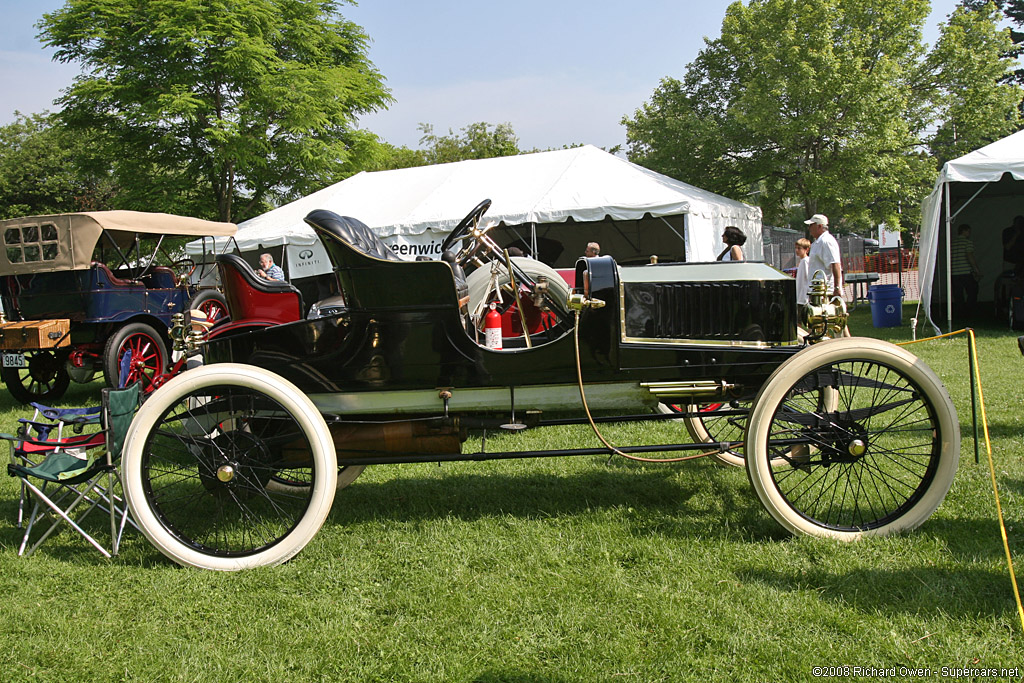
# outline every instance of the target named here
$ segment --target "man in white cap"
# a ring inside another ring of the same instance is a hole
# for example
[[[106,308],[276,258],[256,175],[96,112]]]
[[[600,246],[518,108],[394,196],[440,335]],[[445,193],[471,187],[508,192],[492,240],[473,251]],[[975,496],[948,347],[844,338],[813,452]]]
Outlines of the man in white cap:
[[[840,248],[836,240],[828,231],[828,218],[822,214],[814,214],[811,218],[805,221],[813,241],[809,253],[809,273],[812,280],[816,271],[824,272],[827,284],[827,290],[830,295],[842,297],[843,283]]]

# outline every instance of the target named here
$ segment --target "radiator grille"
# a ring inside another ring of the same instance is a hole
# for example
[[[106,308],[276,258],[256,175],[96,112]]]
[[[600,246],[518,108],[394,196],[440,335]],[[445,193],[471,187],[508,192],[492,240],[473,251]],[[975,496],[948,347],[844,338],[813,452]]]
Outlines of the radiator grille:
[[[627,283],[623,285],[623,316],[624,335],[628,338],[659,340],[677,339],[719,341],[752,341],[774,343],[785,343],[795,340],[795,280],[787,279],[756,281],[657,283]]]

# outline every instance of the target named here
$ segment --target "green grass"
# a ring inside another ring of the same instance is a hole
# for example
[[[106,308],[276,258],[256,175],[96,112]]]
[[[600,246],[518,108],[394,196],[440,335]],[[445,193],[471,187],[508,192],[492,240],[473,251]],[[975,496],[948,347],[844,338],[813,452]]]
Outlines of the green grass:
[[[760,508],[743,471],[703,461],[673,465],[646,465],[598,457],[370,467],[354,485],[339,493],[324,529],[292,562],[280,567],[228,575],[184,569],[167,561],[137,533],[127,533],[120,557],[105,561],[72,533],[63,532],[30,558],[17,558],[16,481],[5,477],[0,485],[0,575],[2,584],[0,680],[279,681],[554,681],[813,680],[814,666],[913,667],[963,667],[1012,667],[1024,665],[1024,645],[1000,538],[984,450],[980,466],[974,463],[964,337],[911,346],[943,377],[959,412],[963,438],[960,470],[945,502],[928,522],[911,534],[850,544],[789,536]],[[1008,330],[980,329],[977,338],[997,473],[1011,548],[1024,552],[1024,431],[1020,407],[1024,398],[1024,363]],[[488,436],[488,450],[597,445],[588,428],[567,427]],[[900,342],[909,339],[909,327],[873,331],[866,307],[856,310],[853,331]],[[606,427],[610,441],[623,445],[652,437],[647,426]],[[24,410],[0,396],[0,431],[11,431]],[[99,386],[73,387],[68,404],[93,403]]]

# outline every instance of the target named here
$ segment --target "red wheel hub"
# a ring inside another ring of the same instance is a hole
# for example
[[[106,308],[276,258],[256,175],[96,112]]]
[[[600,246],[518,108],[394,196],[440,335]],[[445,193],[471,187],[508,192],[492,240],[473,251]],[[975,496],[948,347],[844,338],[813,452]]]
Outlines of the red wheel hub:
[[[127,377],[125,381],[126,386],[142,379],[146,385],[151,385],[154,378],[162,373],[164,369],[164,362],[156,342],[149,335],[142,333],[135,333],[126,338],[121,347],[118,357],[119,364],[123,362],[124,354],[130,354]]]
[[[223,305],[219,301],[213,300],[209,300],[199,304],[199,310],[206,314],[208,322],[213,323],[226,316],[227,312]]]

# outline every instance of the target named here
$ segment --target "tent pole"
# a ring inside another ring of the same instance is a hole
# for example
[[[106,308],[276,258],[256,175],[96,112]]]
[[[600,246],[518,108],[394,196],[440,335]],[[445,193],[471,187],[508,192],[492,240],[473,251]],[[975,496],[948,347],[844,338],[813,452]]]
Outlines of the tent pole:
[[[946,225],[946,284],[948,332],[952,332],[952,323],[951,256],[951,231],[953,219],[957,216],[971,204],[990,183],[986,182],[959,208],[955,214],[951,214],[949,193],[950,182],[944,183],[945,201]]]
[[[946,287],[947,309],[947,332],[952,333],[952,317],[951,260],[951,235],[952,217],[950,213],[949,183],[947,182],[944,188],[945,198],[946,228],[945,251],[946,259]]]
[[[974,193],[970,199],[969,199],[953,214],[952,218],[956,218],[961,212],[967,208],[988,185],[990,183],[986,182]],[[947,210],[948,208],[948,200],[947,202]]]
[[[531,221],[531,254],[532,258],[539,260],[539,256],[537,248],[537,244],[536,223]]]
[[[683,249],[685,254],[685,237],[678,232],[664,216],[657,217],[679,238],[683,245]]]

